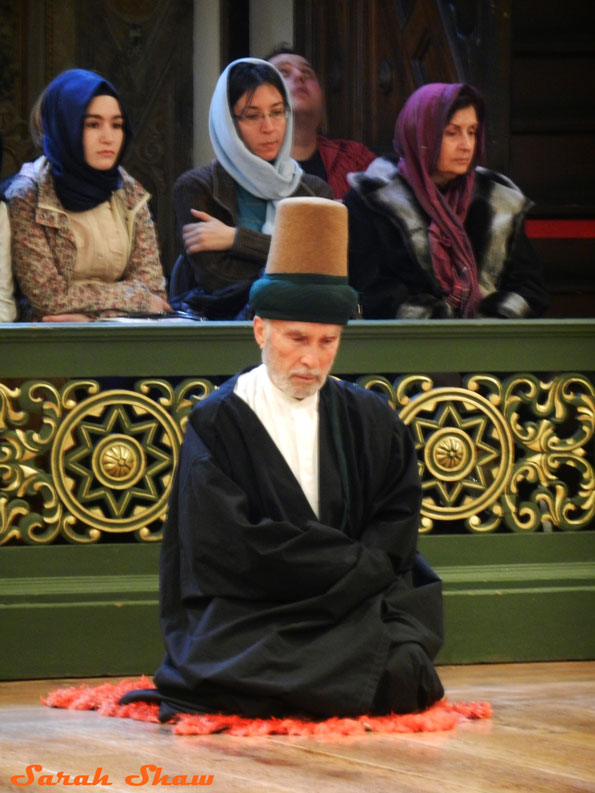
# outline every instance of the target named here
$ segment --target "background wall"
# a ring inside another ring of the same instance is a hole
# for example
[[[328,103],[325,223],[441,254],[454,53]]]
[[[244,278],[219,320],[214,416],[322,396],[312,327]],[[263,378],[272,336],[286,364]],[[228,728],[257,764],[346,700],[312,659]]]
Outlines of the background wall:
[[[208,163],[214,156],[208,133],[208,114],[211,96],[220,72],[221,53],[220,30],[220,0],[194,0],[194,49],[193,53],[194,79],[194,112],[193,165],[198,166]]]
[[[196,167],[210,162],[214,155],[208,132],[208,115],[211,97],[219,74],[228,62],[238,57],[264,57],[276,43],[281,41],[294,42],[294,0],[194,0],[194,136],[193,159]],[[248,20],[245,30],[238,29],[243,25]]]
[[[294,26],[293,22],[294,4],[293,0],[250,0],[250,54],[255,57],[264,57],[277,42],[284,41],[292,43],[294,39]]]
[[[514,179],[535,204],[530,219],[545,220],[545,232],[535,240],[554,299],[549,316],[593,316],[595,311],[595,158],[591,157],[595,140],[595,47],[589,16],[591,5],[581,0],[566,0],[562,18],[556,0],[383,0],[100,0],[0,0],[0,128],[4,141],[3,177],[15,172],[22,162],[35,157],[28,133],[28,113],[41,88],[61,70],[74,65],[99,70],[117,85],[132,115],[137,136],[124,164],[153,194],[151,206],[157,222],[165,270],[169,273],[177,252],[171,198],[174,180],[187,168],[208,163],[213,155],[208,133],[208,114],[211,95],[220,70],[235,57],[264,55],[277,41],[286,40],[313,61],[327,98],[327,135],[362,140],[378,154],[390,152],[395,118],[408,95],[423,82],[466,80],[482,89],[488,102],[488,164]]]
[[[30,139],[28,125],[30,110],[41,91],[56,75],[68,68],[79,67],[96,71],[115,84],[129,115],[134,133],[134,140],[122,164],[151,194],[151,209],[156,221],[164,269],[169,273],[175,257],[176,245],[171,203],[172,185],[179,174],[192,166],[193,114],[193,0],[25,0],[15,3],[10,0],[0,0],[0,125],[4,146],[3,177],[13,174],[22,164],[38,155]]]

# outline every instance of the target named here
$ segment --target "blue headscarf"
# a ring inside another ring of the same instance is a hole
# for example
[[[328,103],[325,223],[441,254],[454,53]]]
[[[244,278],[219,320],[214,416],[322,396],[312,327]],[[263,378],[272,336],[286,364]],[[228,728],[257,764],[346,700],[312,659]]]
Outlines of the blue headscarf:
[[[83,211],[91,209],[109,199],[112,193],[121,186],[121,177],[118,167],[132,135],[128,119],[117,92],[111,84],[96,73],[81,69],[72,69],[61,74],[50,83],[44,93],[41,110],[44,152],[51,165],[57,195],[63,206],[69,211]],[[85,161],[83,142],[84,117],[91,99],[99,95],[108,95],[114,97],[120,105],[124,126],[124,141],[116,163],[111,169],[105,171],[92,168]]]

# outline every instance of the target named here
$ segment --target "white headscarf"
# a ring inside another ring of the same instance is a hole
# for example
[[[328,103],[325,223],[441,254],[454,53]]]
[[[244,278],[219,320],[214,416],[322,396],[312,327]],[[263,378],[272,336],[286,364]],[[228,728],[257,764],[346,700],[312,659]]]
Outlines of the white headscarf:
[[[303,171],[299,164],[290,156],[293,140],[293,110],[288,92],[285,87],[282,76],[273,65],[260,59],[243,58],[234,61],[227,66],[218,79],[211,102],[209,117],[209,133],[217,159],[230,176],[245,189],[252,194],[267,201],[266,221],[262,229],[264,233],[271,234],[274,226],[277,201],[292,195],[300,182]],[[228,75],[231,68],[240,63],[264,64],[278,74],[285,93],[284,99],[290,110],[287,120],[284,138],[277,157],[273,162],[269,162],[251,153],[238,134],[228,99]]]

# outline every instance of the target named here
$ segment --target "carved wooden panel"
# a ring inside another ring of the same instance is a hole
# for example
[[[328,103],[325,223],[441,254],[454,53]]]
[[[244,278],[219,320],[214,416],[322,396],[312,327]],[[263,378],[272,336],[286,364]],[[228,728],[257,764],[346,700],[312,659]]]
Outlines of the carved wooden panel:
[[[440,4],[433,0],[418,0],[412,6],[411,13],[403,29],[402,46],[405,65],[412,75],[415,87],[431,82],[456,82],[458,77],[440,11]]]
[[[544,532],[578,530],[593,528],[595,474],[590,453],[595,433],[595,387],[589,374],[563,373],[542,378],[530,371],[504,376],[484,373],[466,374],[458,385],[442,386],[424,374],[404,374],[392,382],[380,374],[358,376],[357,383],[384,396],[410,429],[415,444],[422,487],[420,533]],[[13,387],[0,383],[0,546],[17,542],[35,546],[61,542],[88,544],[125,537],[143,542],[159,541],[190,408],[217,388],[207,377],[189,378],[175,384],[159,376],[106,388],[96,379],[56,381],[34,378]],[[36,431],[42,418],[43,432]]]
[[[595,90],[595,49],[592,32],[592,6],[579,0],[568,0],[561,15],[557,3],[532,0],[523,1],[513,0],[512,31],[513,81],[511,87],[512,118],[510,175],[522,185],[538,205],[537,210],[546,215],[585,215],[591,217],[595,215],[593,184],[595,180],[595,160],[592,155],[595,129],[593,94]]]
[[[393,129],[396,117],[405,100],[416,87],[428,81],[452,81],[457,79],[457,72],[437,0],[351,0],[306,0],[295,5],[296,48],[312,60],[326,92],[328,123],[328,133],[332,136],[352,138],[362,140],[379,153],[392,150]]]
[[[297,30],[295,47],[309,58],[315,66],[326,95],[327,119],[324,131],[335,137],[356,137],[362,128],[361,102],[356,101],[360,90],[361,47],[356,33],[355,16],[360,5],[359,1],[339,0],[335,2],[313,2],[294,3]]]
[[[365,27],[366,41],[363,48],[369,52],[369,57],[364,56],[363,81],[366,87],[364,93],[369,99],[369,110],[365,113],[364,126],[364,140],[373,142],[373,146],[379,153],[392,152],[392,138],[396,118],[404,102],[415,87],[410,70],[404,68],[403,55],[403,28],[406,19],[398,14],[398,4],[389,0],[380,0],[369,5]]]
[[[32,105],[43,88],[52,77],[75,63],[75,0],[64,0],[60,3],[50,0],[0,0],[0,131],[3,137],[4,153],[1,177],[6,177],[19,170],[23,162],[33,159],[37,154],[29,136],[29,116]]]
[[[76,66],[97,71],[113,82],[121,94],[135,130],[134,144],[128,151],[124,165],[152,195],[151,208],[156,221],[165,271],[169,273],[175,259],[176,247],[171,197],[174,181],[181,172],[192,167],[193,117],[192,35],[193,27],[193,0],[23,0],[17,4],[9,0],[0,0],[0,128],[4,142],[3,177],[17,171],[22,163],[37,156],[29,137],[28,120],[30,109],[43,87],[62,70]]]
[[[170,272],[176,255],[175,233],[171,203],[173,184],[180,173],[192,166],[193,118],[192,40],[193,20],[193,0],[106,0],[100,4],[93,0],[81,0],[78,4],[78,52],[80,65],[101,72],[116,85],[130,114],[135,134],[134,144],[127,154],[125,166],[152,195],[151,208],[156,220],[165,271]]]

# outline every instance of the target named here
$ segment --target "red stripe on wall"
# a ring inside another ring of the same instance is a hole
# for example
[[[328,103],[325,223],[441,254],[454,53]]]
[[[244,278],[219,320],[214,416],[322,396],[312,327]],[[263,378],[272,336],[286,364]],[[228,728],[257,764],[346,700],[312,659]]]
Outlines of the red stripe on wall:
[[[581,238],[595,238],[595,219],[581,220],[528,220],[524,223],[527,236],[531,238],[556,238],[561,239],[568,238],[572,239]]]

